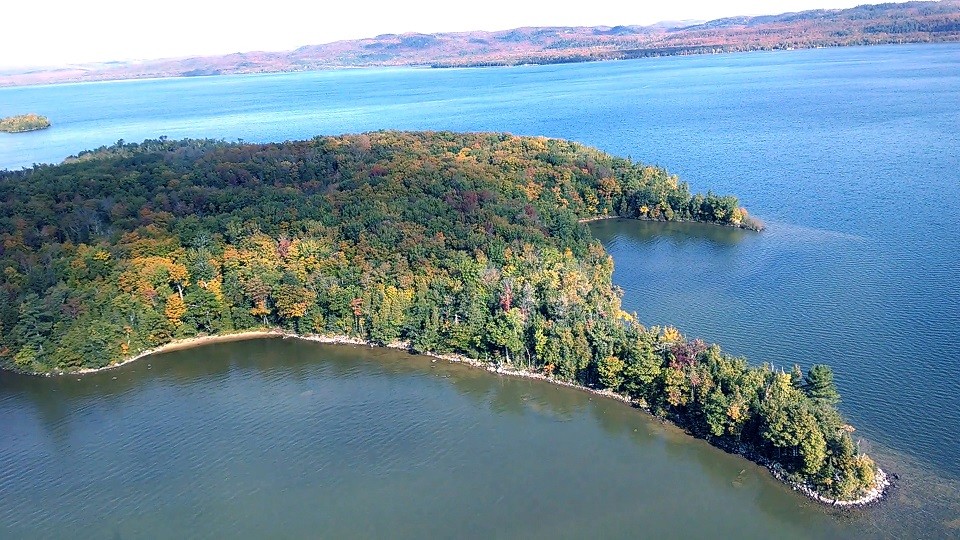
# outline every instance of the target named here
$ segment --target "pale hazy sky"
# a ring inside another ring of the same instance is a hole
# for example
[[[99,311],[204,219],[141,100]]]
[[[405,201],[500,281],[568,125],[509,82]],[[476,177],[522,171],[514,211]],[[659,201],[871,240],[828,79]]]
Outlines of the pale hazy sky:
[[[399,1],[341,0],[336,2],[281,0],[248,1],[244,0],[0,0],[0,67],[61,64],[96,61],[163,58],[260,50],[287,50],[306,45],[392,33],[507,29],[523,26],[649,24],[664,20],[711,19],[728,16],[770,14],[819,8],[842,8],[868,3],[873,0],[731,0],[723,1],[663,0],[652,3],[635,0],[581,0],[577,2],[528,0],[419,0]]]

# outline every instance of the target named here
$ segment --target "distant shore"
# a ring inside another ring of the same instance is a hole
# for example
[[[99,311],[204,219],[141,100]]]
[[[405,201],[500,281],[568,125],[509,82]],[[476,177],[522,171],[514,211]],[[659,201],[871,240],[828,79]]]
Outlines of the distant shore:
[[[218,55],[147,59],[135,61],[109,61],[0,70],[0,87],[77,82],[268,73],[287,73],[333,69],[419,67],[446,68],[486,68],[629,60],[658,57],[861,46],[960,42],[960,5],[950,0],[863,5],[846,9],[816,10],[754,16],[736,16],[710,20],[665,21],[650,25],[584,26],[529,26],[495,31],[473,30],[451,32],[384,34],[303,46],[287,51],[249,51]]]
[[[195,348],[212,344],[261,339],[296,339],[324,344],[377,347],[381,345],[354,337],[343,335],[300,335],[277,329],[259,329],[226,334],[185,338],[143,351],[123,361],[103,367],[51,373],[33,373],[33,375],[56,376],[88,374],[114,369],[152,355]],[[881,468],[877,468],[875,485],[862,496],[853,500],[836,500],[823,496],[808,486],[790,481],[779,466],[762,458],[751,457],[741,449],[716,447],[741,456],[768,469],[775,478],[809,498],[826,505],[841,508],[853,508],[866,506],[879,502],[886,494],[892,484],[888,476]],[[498,375],[538,380],[575,389],[626,403],[650,413],[644,402],[607,390],[599,390],[571,382],[559,380],[540,373],[505,365],[496,365],[485,361],[451,353],[445,354],[426,352],[424,356],[481,369]],[[409,342],[398,341],[383,345],[388,348],[412,352]]]

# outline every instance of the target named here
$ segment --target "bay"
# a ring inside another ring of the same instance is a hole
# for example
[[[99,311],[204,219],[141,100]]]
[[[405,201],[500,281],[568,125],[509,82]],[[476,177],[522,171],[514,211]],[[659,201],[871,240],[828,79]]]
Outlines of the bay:
[[[684,538],[710,536],[761,538],[845,537],[872,519],[868,512],[835,517],[778,483],[760,467],[716,449],[619,402],[538,381],[499,377],[481,370],[384,349],[326,346],[286,338],[220,344],[164,354],[95,375],[49,379],[3,375],[0,414],[3,419],[0,538],[207,538],[322,537],[326,538],[519,537],[527,538],[632,537]]]
[[[786,502],[773,511],[736,499],[761,524],[765,518],[815,535],[956,535],[960,517],[960,350],[956,330],[960,317],[960,165],[960,46],[947,44],[810,50],[497,69],[439,70],[412,69],[368,70],[115,82],[0,89],[0,114],[37,111],[54,121],[51,130],[0,137],[0,167],[13,168],[60,160],[67,155],[121,139],[200,137],[269,141],[381,129],[435,129],[498,131],[569,138],[618,154],[665,166],[698,189],[737,194],[752,213],[769,223],[763,234],[698,226],[609,221],[591,225],[616,261],[615,281],[625,290],[624,304],[646,324],[674,324],[688,335],[718,342],[734,353],[781,367],[825,362],[834,366],[844,401],[840,408],[857,428],[862,446],[903,481],[886,505],[862,518],[839,518],[798,501]],[[63,383],[43,379],[27,383],[0,374],[1,424],[23,428],[15,444],[36,445],[57,435],[56,423],[45,424],[38,411],[74,407],[53,391]],[[647,525],[686,522],[691,508],[700,509],[698,521],[723,520],[722,496],[694,504],[686,492],[663,495],[676,511],[653,513]],[[664,464],[689,478],[715,473],[730,481],[723,498],[737,492],[721,463],[729,457],[711,448],[702,455]],[[28,478],[8,475],[0,483],[5,500],[25,494]],[[3,435],[4,470],[24,469],[11,437]],[[214,394],[221,379],[198,376],[177,384],[207,384]],[[94,392],[86,395],[94,411],[111,398]],[[40,509],[52,502],[36,491],[30,500]],[[175,385],[156,382],[158,391],[176,394]],[[28,400],[19,389],[21,383],[37,388]],[[521,535],[527,530],[506,527],[496,534]],[[608,519],[635,525],[623,511]],[[155,373],[136,372],[148,388]],[[54,449],[45,456],[55,464],[64,457]],[[466,482],[455,489],[473,491],[476,483]],[[251,381],[245,397],[259,398]],[[640,450],[636,467],[650,457]],[[296,515],[274,508],[272,516]],[[661,502],[648,492],[642,499]]]

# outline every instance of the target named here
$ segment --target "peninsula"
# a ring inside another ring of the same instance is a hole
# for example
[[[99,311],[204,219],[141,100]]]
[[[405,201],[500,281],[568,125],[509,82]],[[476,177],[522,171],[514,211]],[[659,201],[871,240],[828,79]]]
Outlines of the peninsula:
[[[528,27],[496,31],[385,34],[374,37],[321,44],[308,44],[291,51],[255,51],[213,56],[113,62],[24,69],[0,72],[0,87],[62,82],[300,71],[343,68],[397,66],[466,67],[544,64],[630,59],[657,56],[886,44],[960,42],[960,0],[944,0],[864,5],[842,10],[815,10],[775,15],[734,17],[713,20],[664,22],[647,26],[631,25],[629,20],[618,26],[576,27]]]
[[[45,129],[50,127],[51,123],[46,117],[32,113],[28,114],[13,116],[0,119],[0,132],[17,133],[33,131]]]
[[[784,372],[723,353],[718,346],[686,338],[674,328],[645,327],[621,309],[620,292],[612,283],[613,261],[580,220],[597,216],[700,221],[726,226],[753,227],[751,219],[734,196],[691,194],[687,185],[669,172],[566,141],[501,133],[401,132],[388,131],[272,144],[250,144],[203,140],[157,140],[111,146],[80,154],[61,165],[0,172],[0,359],[3,368],[31,373],[64,373],[108,367],[168,344],[201,337],[275,329],[283,334],[394,346],[617,395],[681,425],[692,434],[769,466],[778,476],[818,497],[844,501],[874,495],[884,476],[869,457],[858,451],[837,409],[838,396],[830,368],[820,365]]]

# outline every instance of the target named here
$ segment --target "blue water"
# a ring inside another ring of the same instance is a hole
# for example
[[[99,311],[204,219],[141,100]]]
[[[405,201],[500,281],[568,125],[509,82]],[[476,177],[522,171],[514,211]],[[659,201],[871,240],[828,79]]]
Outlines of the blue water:
[[[0,136],[0,169],[57,161],[82,150],[125,139],[200,137],[270,141],[382,129],[497,131],[568,138],[614,153],[665,166],[698,189],[737,194],[750,211],[770,225],[764,234],[635,223],[600,223],[593,228],[618,263],[614,280],[626,290],[624,304],[648,324],[675,324],[687,334],[719,342],[732,352],[785,367],[823,362],[834,365],[844,402],[840,405],[868,449],[916,484],[934,477],[960,480],[960,147],[960,44],[830,49],[650,59],[605,63],[460,70],[390,69],[94,83],[0,89],[0,116],[28,111],[45,114],[54,124],[48,131]],[[960,496],[944,487],[951,510],[960,519]]]

